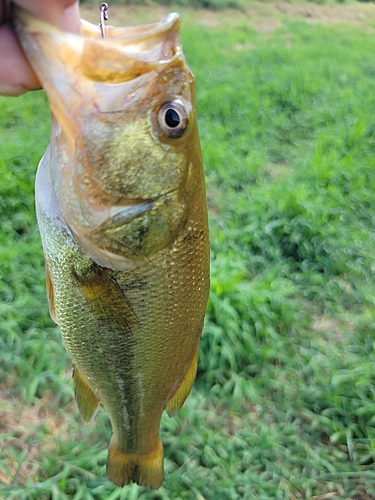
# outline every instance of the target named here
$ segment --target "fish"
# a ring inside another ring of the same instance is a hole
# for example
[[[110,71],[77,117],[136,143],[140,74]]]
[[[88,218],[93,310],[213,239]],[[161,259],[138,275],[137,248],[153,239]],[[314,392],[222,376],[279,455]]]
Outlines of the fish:
[[[101,403],[109,415],[112,427],[107,463],[107,478],[120,488],[132,482],[153,489],[159,488],[164,480],[162,443],[159,428],[163,410],[172,416],[180,409],[190,392],[196,375],[199,345],[209,291],[209,238],[203,164],[197,125],[194,77],[187,65],[181,46],[179,16],[173,13],[155,24],[118,28],[107,26],[103,39],[98,27],[82,20],[82,35],[67,33],[28,14],[20,8],[13,8],[14,25],[25,53],[47,95],[52,114],[50,143],[38,167],[36,178],[36,208],[45,261],[47,294],[51,317],[59,326],[64,344],[72,360],[75,399],[84,422],[91,422]]]

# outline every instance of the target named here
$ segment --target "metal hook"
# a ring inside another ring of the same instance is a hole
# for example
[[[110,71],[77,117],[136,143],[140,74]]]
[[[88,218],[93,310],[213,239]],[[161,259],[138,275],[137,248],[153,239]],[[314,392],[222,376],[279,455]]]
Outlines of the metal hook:
[[[104,21],[107,21],[108,19],[108,14],[107,12],[108,8],[109,8],[107,3],[103,2],[104,3],[101,3],[99,8],[100,10],[100,22],[99,27],[101,31],[102,37],[105,38],[105,25]]]

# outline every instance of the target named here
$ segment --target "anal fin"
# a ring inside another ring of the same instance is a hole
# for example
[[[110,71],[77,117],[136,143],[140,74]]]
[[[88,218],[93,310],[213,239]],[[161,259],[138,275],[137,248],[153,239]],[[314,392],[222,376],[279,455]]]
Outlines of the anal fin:
[[[96,395],[83,375],[79,368],[75,365],[73,365],[73,371],[74,389],[76,402],[82,417],[85,422],[90,422],[94,417],[96,413],[97,408],[100,402],[100,400]]]
[[[198,348],[190,366],[181,384],[175,393],[172,397],[167,404],[166,409],[169,416],[175,415],[182,406],[190,392],[194,382],[196,376],[198,356]]]
[[[112,438],[108,451],[107,472],[107,477],[117,486],[122,487],[132,482],[136,483],[140,486],[146,487],[152,489],[157,489],[161,486],[164,477],[163,464],[163,446],[159,438],[157,441],[156,446],[148,455],[135,453],[130,454],[124,453],[118,450]]]

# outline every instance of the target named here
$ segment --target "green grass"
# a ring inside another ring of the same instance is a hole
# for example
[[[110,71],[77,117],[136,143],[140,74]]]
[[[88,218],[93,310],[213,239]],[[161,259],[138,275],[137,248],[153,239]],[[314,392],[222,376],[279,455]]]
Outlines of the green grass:
[[[163,417],[161,432],[165,448],[165,482],[159,491],[151,492],[134,485],[119,490],[105,478],[106,451],[111,431],[106,412],[101,412],[93,424],[83,425],[73,400],[69,360],[61,343],[59,331],[49,318],[45,293],[43,258],[35,219],[33,185],[36,166],[48,142],[49,114],[44,93],[34,93],[18,99],[0,99],[0,385],[0,495],[7,499],[100,500],[131,499],[190,500],[276,500],[351,498],[357,500],[374,499],[375,485],[375,278],[374,274],[375,224],[375,59],[374,16],[366,19],[367,26],[310,23],[272,10],[266,17],[262,14],[230,16],[223,12],[204,18],[200,13],[182,12],[184,51],[196,77],[200,132],[207,177],[212,253],[212,287],[201,345],[198,376],[191,396],[176,418]],[[259,18],[274,30],[256,29]]]

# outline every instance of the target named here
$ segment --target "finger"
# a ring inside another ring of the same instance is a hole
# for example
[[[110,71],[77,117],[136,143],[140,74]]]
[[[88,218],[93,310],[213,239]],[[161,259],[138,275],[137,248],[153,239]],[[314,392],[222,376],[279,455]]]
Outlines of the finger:
[[[25,57],[17,37],[13,32],[8,24],[0,26],[0,58],[1,64],[0,87],[0,94],[11,96],[17,96],[22,94],[29,90],[39,89],[41,86],[39,81]]]
[[[14,3],[22,8],[30,14],[37,18],[50,23],[56,26],[60,26],[64,11],[76,3],[78,4],[77,0],[14,0]],[[11,0],[0,0],[0,24],[9,21],[10,11],[9,7]]]
[[[72,33],[81,34],[81,22],[78,2],[76,1],[71,5],[66,8],[63,13],[59,26],[62,30],[67,31]]]
[[[0,59],[1,63],[0,82],[0,94],[11,96],[18,96],[30,90],[35,90],[41,88],[40,82],[25,57],[19,42],[17,38],[8,25],[4,25],[0,27]],[[75,33],[80,33],[80,17],[78,3],[74,0],[37,0],[33,2],[29,0],[17,0],[17,3],[23,7],[33,15],[58,26],[63,30]]]

